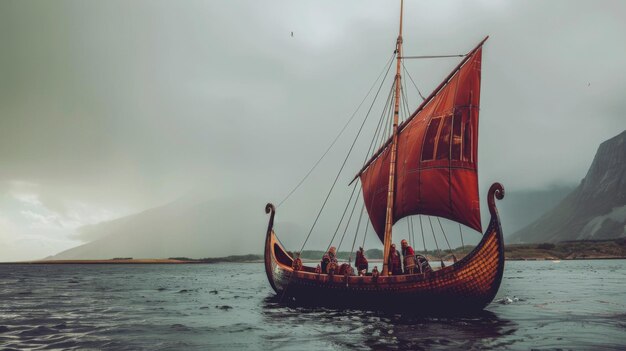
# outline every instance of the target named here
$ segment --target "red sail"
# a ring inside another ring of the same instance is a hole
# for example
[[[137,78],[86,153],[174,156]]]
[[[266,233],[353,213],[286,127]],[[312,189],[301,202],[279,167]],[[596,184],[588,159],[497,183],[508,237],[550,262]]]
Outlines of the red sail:
[[[477,170],[478,119],[479,111],[482,43],[473,50],[429,98],[398,129],[395,199],[394,203],[393,222],[409,215],[422,214],[448,218],[482,232],[480,216]],[[365,204],[374,228],[379,237],[383,242],[389,177],[390,141],[369,163],[360,174]]]

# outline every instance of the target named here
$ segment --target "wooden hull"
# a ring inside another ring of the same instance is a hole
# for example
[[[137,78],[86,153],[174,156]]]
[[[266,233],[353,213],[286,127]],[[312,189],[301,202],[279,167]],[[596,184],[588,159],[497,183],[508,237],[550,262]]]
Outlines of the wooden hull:
[[[266,236],[265,249],[265,266],[268,280],[280,299],[295,300],[299,303],[330,306],[407,311],[430,311],[446,313],[481,310],[493,300],[500,286],[504,268],[504,247],[502,230],[494,198],[503,199],[504,189],[498,182],[490,187],[488,202],[491,215],[490,223],[480,243],[466,256],[452,265],[433,272],[409,275],[370,277],[317,274],[311,266],[295,272],[291,267],[292,259],[277,238],[273,230],[274,208],[270,203],[266,207],[266,212],[271,214]]]

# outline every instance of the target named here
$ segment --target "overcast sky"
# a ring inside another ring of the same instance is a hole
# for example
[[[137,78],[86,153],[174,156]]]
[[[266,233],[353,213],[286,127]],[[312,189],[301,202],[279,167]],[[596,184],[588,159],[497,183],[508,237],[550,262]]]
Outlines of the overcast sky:
[[[198,192],[212,199],[256,199],[279,202],[318,158],[353,113],[392,54],[398,29],[398,4],[389,1],[13,1],[0,1],[0,261],[39,258],[77,245],[76,228],[134,213]],[[479,151],[479,172],[481,193],[496,179],[512,190],[538,189],[578,183],[584,176],[599,143],[626,129],[626,44],[626,2],[619,1],[405,1],[405,55],[460,54],[468,51],[487,35],[491,35],[484,48]],[[367,109],[361,108],[345,136],[300,191],[284,204],[285,221],[301,212],[309,213],[319,206]],[[406,67],[424,94],[428,94],[460,59],[406,61]],[[365,149],[357,147],[358,161],[351,162],[339,186],[343,192],[365,154]],[[413,86],[407,86],[412,109],[420,102]],[[381,112],[374,109],[372,120],[376,122]]]

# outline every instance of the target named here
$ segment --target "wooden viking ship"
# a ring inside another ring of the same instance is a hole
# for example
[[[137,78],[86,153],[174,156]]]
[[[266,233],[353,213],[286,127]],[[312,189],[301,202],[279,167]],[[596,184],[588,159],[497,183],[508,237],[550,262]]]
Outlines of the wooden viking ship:
[[[383,267],[380,276],[320,273],[308,266],[293,268],[294,259],[283,246],[274,232],[275,206],[267,204],[266,213],[270,214],[265,243],[265,270],[270,284],[279,297],[306,303],[352,307],[410,310],[466,311],[481,310],[493,300],[500,286],[504,268],[504,250],[502,229],[494,199],[503,199],[504,190],[501,184],[495,183],[489,188],[487,202],[491,218],[488,226],[477,246],[467,255],[453,264],[434,271],[413,274],[391,275],[388,266],[393,224],[404,217],[418,215],[442,217],[482,232],[480,213],[477,170],[478,119],[479,114],[482,48],[486,38],[467,54],[458,65],[403,123],[399,123],[402,46],[402,8],[401,4],[399,34],[396,45],[397,72],[395,78],[393,129],[391,135],[364,165],[354,179],[360,181],[364,204],[372,227],[383,244]]]

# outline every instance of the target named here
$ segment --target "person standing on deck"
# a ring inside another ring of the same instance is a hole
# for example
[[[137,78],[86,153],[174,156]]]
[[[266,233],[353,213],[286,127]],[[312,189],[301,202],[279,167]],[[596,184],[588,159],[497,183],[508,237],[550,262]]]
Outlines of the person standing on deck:
[[[405,274],[414,274],[416,270],[416,266],[415,253],[411,246],[409,246],[407,240],[403,239],[401,242],[401,248],[403,257],[404,269]]]
[[[358,274],[360,275],[364,275],[367,273],[368,269],[368,261],[365,256],[364,251],[362,247],[359,247],[359,249],[356,253],[355,265],[357,269]]]
[[[336,248],[331,246],[327,253],[323,256],[321,263],[321,267],[322,273],[328,273],[328,267],[331,262],[335,263],[335,268],[337,267]]]
[[[402,270],[401,257],[399,252],[396,248],[395,244],[391,244],[390,249],[388,266],[389,268],[389,272],[393,275],[400,275],[402,274]]]

